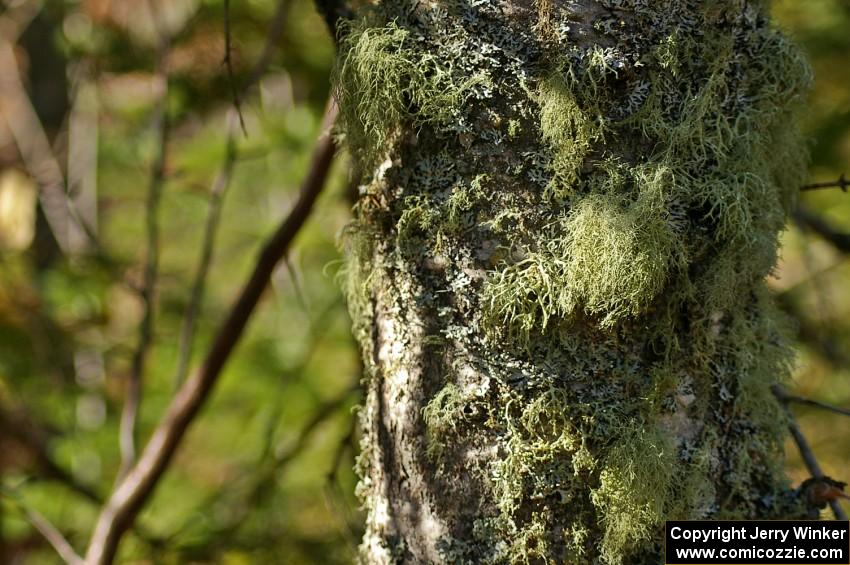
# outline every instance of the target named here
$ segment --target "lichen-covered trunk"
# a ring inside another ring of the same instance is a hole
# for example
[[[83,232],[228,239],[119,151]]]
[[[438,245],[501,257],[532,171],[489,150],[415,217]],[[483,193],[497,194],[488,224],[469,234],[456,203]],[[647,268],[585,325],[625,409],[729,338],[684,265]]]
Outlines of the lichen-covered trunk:
[[[797,518],[808,511],[782,475],[782,447],[786,420],[769,387],[788,377],[790,359],[779,318],[763,282],[776,261],[777,239],[805,168],[805,153],[793,119],[810,77],[798,50],[770,25],[763,1],[744,0],[383,0],[343,30],[336,78],[343,133],[362,179],[355,220],[346,234],[348,298],[367,369],[359,489],[369,516],[361,556],[368,563],[658,563],[665,518]]]

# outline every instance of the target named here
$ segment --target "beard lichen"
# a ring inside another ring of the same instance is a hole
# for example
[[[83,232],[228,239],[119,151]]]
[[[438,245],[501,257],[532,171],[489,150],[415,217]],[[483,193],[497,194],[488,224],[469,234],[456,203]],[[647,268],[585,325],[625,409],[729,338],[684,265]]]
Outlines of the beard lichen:
[[[657,563],[664,520],[678,518],[786,518],[804,515],[781,470],[785,418],[769,388],[791,374],[784,324],[763,283],[776,261],[778,238],[805,172],[806,150],[794,121],[811,76],[798,50],[769,24],[762,3],[742,0],[600,0],[521,6],[504,0],[450,1],[442,3],[381,3],[353,25],[341,43],[336,75],[342,133],[363,175],[350,260],[349,301],[366,362],[370,399],[386,394],[383,378],[399,367],[383,367],[368,353],[378,348],[376,302],[387,312],[416,312],[434,346],[405,362],[421,371],[422,417],[409,433],[423,437],[421,460],[403,463],[439,485],[467,485],[477,496],[459,502],[441,489],[408,495],[436,508],[448,532],[437,548],[447,563]],[[380,538],[400,559],[417,559],[415,543],[404,545],[403,529],[383,514],[407,507],[382,498],[394,467],[374,454],[390,418],[365,409],[361,484],[371,545]],[[546,17],[529,31],[527,18]]]

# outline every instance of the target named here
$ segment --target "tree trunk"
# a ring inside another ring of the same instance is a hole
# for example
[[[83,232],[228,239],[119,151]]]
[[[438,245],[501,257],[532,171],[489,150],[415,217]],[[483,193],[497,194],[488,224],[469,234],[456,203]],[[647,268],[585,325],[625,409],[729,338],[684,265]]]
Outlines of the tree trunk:
[[[789,376],[790,353],[764,280],[776,261],[777,240],[806,168],[806,155],[793,119],[809,80],[809,69],[798,51],[769,24],[764,3],[755,0],[426,0],[384,3],[367,11],[344,31],[336,77],[344,137],[362,178],[355,220],[347,233],[349,302],[367,369],[359,488],[368,516],[361,558],[368,563],[658,563],[664,519],[794,518],[811,511],[784,478],[782,454],[786,417],[769,388]]]

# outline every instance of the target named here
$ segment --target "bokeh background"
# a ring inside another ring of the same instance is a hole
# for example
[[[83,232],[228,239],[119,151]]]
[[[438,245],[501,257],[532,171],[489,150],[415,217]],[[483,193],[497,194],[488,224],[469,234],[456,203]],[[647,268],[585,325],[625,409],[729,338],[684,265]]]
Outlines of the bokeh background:
[[[209,207],[223,204],[212,261],[196,321],[189,366],[196,365],[248,274],[261,244],[294,203],[327,100],[334,45],[310,0],[242,0],[229,6],[232,79],[225,63],[225,0],[2,0],[0,10],[0,499],[0,563],[58,563],[58,558],[24,518],[23,509],[38,509],[80,549],[85,546],[101,500],[111,489],[119,466],[118,423],[145,307],[140,294],[146,261],[148,193],[153,184],[162,190],[158,214],[160,249],[153,336],[145,372],[139,427],[143,441],[154,427],[181,378],[181,334],[197,270]],[[354,494],[355,418],[359,364],[337,278],[341,259],[335,242],[349,215],[347,165],[341,156],[314,213],[266,294],[212,399],[195,424],[161,486],[122,545],[119,561],[133,563],[350,563],[354,556],[362,521]],[[793,393],[850,407],[850,264],[847,253],[812,231],[792,224],[785,235],[782,261],[770,282],[782,305],[796,321],[798,360]],[[833,180],[850,167],[850,8],[848,0],[775,0],[776,20],[808,51],[816,76],[804,128],[811,141],[811,182]],[[828,476],[850,480],[850,418],[796,404],[792,408]],[[801,194],[801,205],[841,233],[850,233],[850,193],[829,189]],[[54,218],[38,204],[38,185],[68,193],[92,238],[72,230],[57,237]],[[791,441],[787,446],[789,473],[795,484],[809,477]],[[233,88],[240,96],[245,133],[234,116]],[[155,177],[162,156],[161,181]]]

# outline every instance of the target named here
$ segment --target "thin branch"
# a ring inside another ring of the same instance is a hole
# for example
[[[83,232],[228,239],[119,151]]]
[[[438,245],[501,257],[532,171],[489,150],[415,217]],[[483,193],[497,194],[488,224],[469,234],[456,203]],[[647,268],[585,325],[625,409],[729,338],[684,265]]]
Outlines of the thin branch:
[[[288,449],[262,462],[260,470],[254,474],[254,479],[248,488],[239,512],[232,511],[226,524],[217,528],[219,536],[226,538],[235,534],[239,526],[245,519],[249,512],[258,506],[280,472],[293,460],[300,455],[308,445],[308,440],[317,429],[351,399],[352,395],[357,392],[359,386],[352,386],[336,398],[321,405],[300,430],[297,437]]]
[[[231,90],[233,104],[238,116],[240,125],[244,135],[247,135],[247,131],[242,113],[240,91],[236,84],[232,61],[232,37],[230,11],[230,0],[224,0],[224,20],[225,42],[225,52],[223,60]]]
[[[279,379],[281,384],[288,381],[290,377],[296,377],[302,374],[309,365],[325,335],[321,328],[326,328],[328,322],[341,302],[339,296],[325,307],[314,320],[310,321],[309,332],[309,346],[300,360],[291,367],[287,368]],[[264,442],[254,467],[261,467],[273,456],[275,435],[273,430],[279,423],[283,409],[285,394],[277,394],[274,398],[272,410],[263,434]],[[227,480],[228,487],[217,490],[196,506],[196,513],[202,512],[204,508],[210,508],[219,504],[231,490],[236,490],[233,480]],[[188,529],[190,522],[184,522],[179,528],[168,536],[169,540],[176,538]]]
[[[262,52],[245,83],[242,88],[242,92],[245,93],[259,81],[268,69],[270,65],[275,51],[278,47],[283,33],[286,13],[290,4],[290,0],[279,0],[268,30]]]
[[[47,444],[52,434],[46,429],[20,410],[8,410],[0,407],[0,427],[7,432],[32,452],[35,458],[36,464],[46,478],[51,479],[63,484],[73,491],[96,504],[102,504],[102,498],[90,487],[80,482],[56,462],[50,454]]]
[[[165,63],[170,41],[168,35],[159,23],[159,16],[154,4],[150,2],[151,15],[159,33],[159,42],[156,58],[156,77],[162,88],[161,95],[154,110],[154,128],[157,138],[157,154],[152,165],[145,212],[146,238],[146,260],[140,296],[142,300],[144,310],[139,332],[139,341],[133,356],[131,370],[127,384],[125,400],[120,423],[119,437],[121,456],[121,463],[118,475],[119,481],[127,474],[135,461],[136,453],[136,428],[142,396],[142,384],[147,355],[153,340],[155,320],[155,287],[157,282],[159,267],[159,208],[165,177],[165,167],[169,134],[168,105],[169,83]]]
[[[772,390],[773,394],[786,406],[786,411],[788,418],[788,428],[804,462],[811,476],[817,479],[824,478],[825,476],[812,450],[790,410],[787,410],[787,403],[783,397],[784,391],[777,385],[773,385]],[[829,504],[837,520],[847,520],[848,518],[840,504],[837,500],[829,500]]]
[[[27,519],[42,535],[50,544],[64,561],[70,565],[83,565],[83,561],[59,530],[52,525],[45,517],[35,510],[30,508],[24,508],[23,510]]]
[[[784,402],[792,402],[798,404],[806,405],[826,410],[838,414],[846,416],[850,416],[850,409],[840,407],[812,399],[790,393],[787,391],[779,387],[775,387],[774,393],[778,398]]]
[[[0,94],[4,101],[0,113],[13,137],[24,164],[32,177],[39,185],[39,200],[50,230],[63,253],[73,252],[71,241],[89,241],[96,244],[89,228],[80,218],[66,193],[64,175],[39,118],[24,88],[12,45],[0,34]]]
[[[340,38],[341,29],[339,24],[344,21],[353,19],[354,14],[345,0],[314,0],[317,10],[324,20],[335,43],[337,43]]]
[[[53,548],[63,561],[69,565],[85,565],[82,559],[76,552],[62,533],[48,520],[40,513],[23,502],[19,497],[4,493],[12,502],[24,515],[27,520],[45,539]]]
[[[850,234],[841,232],[835,229],[817,215],[800,206],[795,211],[793,215],[794,220],[801,229],[815,233],[828,242],[832,244],[835,248],[843,253],[850,253]]]
[[[808,191],[834,188],[838,188],[843,192],[847,193],[850,183],[843,172],[838,179],[834,181],[807,184],[801,187],[800,191]]]
[[[184,318],[180,336],[177,366],[175,377],[175,386],[182,384],[188,374],[194,340],[196,321],[201,309],[207,278],[211,267],[215,243],[215,238],[220,220],[224,197],[230,185],[237,156],[235,139],[233,133],[233,118],[231,114],[228,118],[225,161],[210,190],[208,213],[205,225],[200,258]]]
[[[344,527],[339,529],[349,548],[356,556],[357,538],[352,527],[352,512],[344,497],[344,493],[338,482],[338,473],[345,453],[350,449],[354,449],[354,445],[358,419],[356,415],[352,415],[346,434],[338,444],[333,456],[330,468],[325,478],[324,492],[326,504],[333,514],[339,514]]]
[[[224,196],[230,184],[236,162],[239,158],[231,118],[228,118],[225,161],[211,189],[208,214],[203,239],[201,257],[191,293],[190,301],[187,307],[181,332],[177,366],[175,374],[175,385],[179,386],[185,379],[188,373],[194,337],[196,320],[199,313],[214,249],[214,240],[220,218]],[[242,97],[266,72],[282,35],[288,0],[279,0],[278,4],[267,34],[262,54],[253,68],[250,76],[239,92],[236,87],[230,54],[232,49],[229,0],[225,4],[225,64],[227,68],[236,113],[243,133],[247,133],[240,105]]]
[[[131,525],[159,482],[192,422],[206,401],[231,353],[238,342],[278,263],[285,254],[308,217],[325,183],[335,150],[333,141],[328,131],[337,114],[336,106],[331,98],[326,109],[322,132],[313,153],[309,171],[302,185],[298,200],[285,220],[264,246],[250,277],[218,333],[202,365],[196,373],[181,386],[134,467],[116,487],[98,518],[86,555],[86,565],[104,565],[112,562],[123,534]]]

